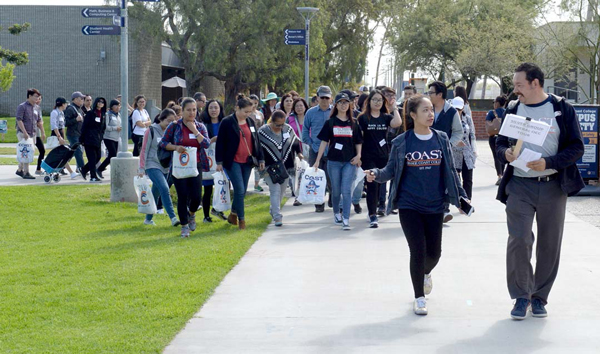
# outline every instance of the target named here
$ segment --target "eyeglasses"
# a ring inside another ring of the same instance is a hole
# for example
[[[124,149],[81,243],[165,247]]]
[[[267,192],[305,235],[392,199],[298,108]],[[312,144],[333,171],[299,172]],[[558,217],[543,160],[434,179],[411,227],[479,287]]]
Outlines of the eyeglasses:
[[[336,104],[344,105],[348,105],[350,103],[347,101],[341,101]]]
[[[285,124],[286,123],[281,123],[283,124],[274,124],[273,123],[274,127],[279,128],[283,127]]]
[[[381,99],[374,99],[370,101],[373,103],[383,103],[383,100]]]
[[[437,92],[433,91],[428,91],[424,93],[428,96],[437,94]]]
[[[320,99],[324,100],[328,100],[332,98],[328,97],[320,97]]]

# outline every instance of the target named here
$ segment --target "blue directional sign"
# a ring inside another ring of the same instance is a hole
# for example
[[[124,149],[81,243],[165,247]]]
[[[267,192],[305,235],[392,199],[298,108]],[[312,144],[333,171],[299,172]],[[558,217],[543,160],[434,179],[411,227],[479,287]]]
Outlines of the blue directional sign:
[[[306,30],[304,29],[286,29],[284,32],[284,40],[286,45],[305,45],[306,43]]]
[[[82,16],[86,18],[106,18],[120,15],[120,7],[90,7],[82,9]]]
[[[121,27],[119,26],[107,25],[102,25],[98,26],[86,26],[82,27],[82,33],[85,35],[120,35],[121,31]]]

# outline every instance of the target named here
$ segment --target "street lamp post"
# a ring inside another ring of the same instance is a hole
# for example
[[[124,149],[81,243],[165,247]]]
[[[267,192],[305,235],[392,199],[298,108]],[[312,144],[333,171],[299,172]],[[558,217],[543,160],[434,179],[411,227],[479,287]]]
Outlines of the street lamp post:
[[[305,30],[306,34],[305,39],[305,98],[307,102],[311,102],[309,100],[309,53],[310,21],[316,14],[319,10],[318,8],[310,7],[297,7],[297,9],[305,20]]]

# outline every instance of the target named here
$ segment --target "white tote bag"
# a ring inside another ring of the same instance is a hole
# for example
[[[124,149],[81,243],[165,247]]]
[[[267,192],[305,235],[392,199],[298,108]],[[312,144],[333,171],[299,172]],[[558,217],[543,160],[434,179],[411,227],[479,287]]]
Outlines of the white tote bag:
[[[351,191],[354,192],[354,191],[358,185],[365,177],[364,171],[361,167],[357,167],[356,169],[356,173],[355,178],[353,182]]]
[[[216,150],[216,142],[210,144],[209,148],[205,150],[209,166],[209,172],[202,172],[203,174],[202,179],[205,180],[211,180],[213,179],[213,175],[216,171],[216,166],[217,166],[215,158]]]
[[[196,154],[197,148],[193,147],[186,147],[186,151],[184,153],[180,153],[177,151],[173,151],[172,168],[172,174],[175,178],[179,179],[183,179],[198,176],[199,172],[198,171]]]
[[[21,140],[17,145],[16,149],[17,157],[17,161],[20,163],[32,163],[34,160],[34,143],[32,138],[25,140]]]
[[[138,213],[147,214],[155,214],[157,210],[155,200],[152,191],[152,183],[148,176],[145,176],[141,178],[138,176],[134,176],[134,185],[135,189],[138,199]]]
[[[314,168],[308,168],[304,173],[300,183],[300,187],[298,195],[298,201],[304,204],[324,204],[325,197],[324,199],[327,183],[326,173],[323,170],[319,169],[315,172]]]
[[[230,195],[229,182],[226,177],[224,172],[216,172],[212,174],[214,181],[213,202],[212,206],[216,211],[221,212],[231,209],[231,199]]]
[[[300,183],[305,172],[310,167],[307,161],[305,160],[300,160],[297,156],[295,159],[295,171],[293,189],[294,194],[297,195],[299,190],[300,184]]]
[[[47,140],[45,148],[49,150],[59,146],[59,141],[57,136],[51,136],[47,138]]]

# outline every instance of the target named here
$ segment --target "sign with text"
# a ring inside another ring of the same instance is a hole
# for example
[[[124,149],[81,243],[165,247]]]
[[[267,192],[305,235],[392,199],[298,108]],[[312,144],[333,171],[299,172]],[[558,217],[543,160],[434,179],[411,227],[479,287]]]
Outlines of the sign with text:
[[[286,45],[305,45],[306,43],[306,30],[304,29],[286,29],[284,32],[284,41]]]
[[[541,121],[534,121],[525,117],[511,114],[508,114],[505,118],[499,133],[501,135],[520,140],[536,145],[542,146],[550,130],[551,126]]]
[[[86,18],[107,18],[120,15],[120,7],[90,7],[82,9],[82,16]]]
[[[121,30],[121,26],[107,25],[101,25],[99,26],[86,26],[82,27],[82,33],[85,35],[120,35]]]
[[[584,154],[581,159],[577,161],[577,165],[583,178],[590,179],[595,179],[599,177],[598,150],[598,141],[599,127],[598,122],[599,106],[589,105],[579,105],[574,106],[580,125],[584,142]]]

